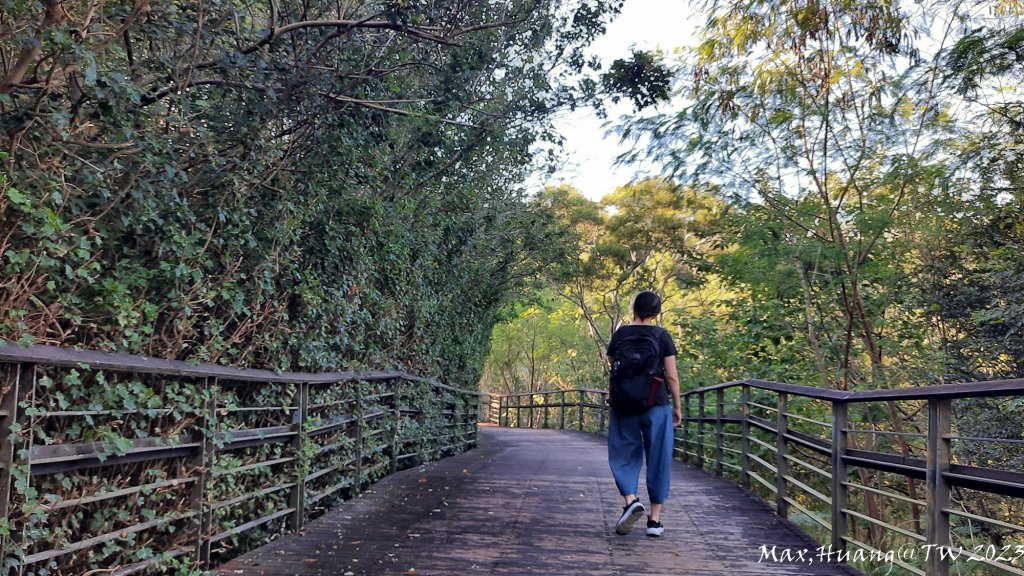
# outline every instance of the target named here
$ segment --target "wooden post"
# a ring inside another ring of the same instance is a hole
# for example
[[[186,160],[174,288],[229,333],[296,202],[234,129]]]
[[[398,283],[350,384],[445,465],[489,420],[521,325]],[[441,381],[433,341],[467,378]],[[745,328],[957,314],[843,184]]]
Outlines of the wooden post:
[[[701,391],[698,397],[698,414],[696,423],[697,427],[697,446],[696,463],[697,467],[703,470],[704,464],[704,428],[705,400],[705,392]]]
[[[470,418],[467,424],[468,431],[470,438],[468,449],[476,448],[479,444],[479,424],[480,422],[479,415],[481,408],[481,396],[472,396],[469,401],[470,405]],[[488,412],[490,408],[489,397],[488,397]],[[490,421],[489,416],[487,421]]]
[[[13,486],[13,468],[18,465],[19,440],[12,440],[11,426],[17,422],[22,423],[23,429],[29,433],[25,448],[31,448],[31,426],[27,424],[25,414],[20,410],[19,403],[23,400],[27,400],[30,407],[34,407],[35,401],[34,391],[36,379],[35,365],[26,363],[0,365],[0,408],[3,412],[0,422],[0,515],[9,518]],[[0,536],[0,550],[11,544],[17,549],[24,550],[21,544],[11,542],[11,536]],[[19,565],[10,572],[11,576],[19,576],[25,573],[25,565]],[[25,476],[29,476],[31,462],[27,460],[23,463]],[[10,526],[12,533],[16,527]],[[6,573],[0,567],[0,573]]]
[[[546,392],[542,395],[543,403],[543,426],[545,429],[549,428],[549,411],[548,400],[551,392]]]
[[[441,455],[443,457],[453,455],[456,447],[455,440],[458,434],[458,429],[459,413],[457,408],[458,404],[458,399],[454,392],[446,391],[444,395],[445,400],[443,412],[450,412],[450,417],[446,418],[448,424],[445,428],[446,430],[444,444]]]
[[[787,409],[787,394],[778,392],[777,409],[776,442],[776,469],[777,513],[785,519],[788,515],[788,503],[786,503],[788,466],[785,456],[787,452],[787,444],[785,436],[788,429],[786,413]]]
[[[426,418],[425,411],[421,405],[418,409],[416,414],[417,430],[417,456],[415,459],[415,464],[421,464],[428,459],[427,458],[424,453],[425,452],[426,438],[424,430],[425,428]],[[427,388],[429,393],[429,385],[422,383],[417,384],[422,387]]]
[[[529,397],[529,428],[534,428],[536,423],[535,414],[535,396],[532,392]]]
[[[17,364],[2,364],[0,368],[0,516],[8,517],[10,506],[12,482],[12,470],[15,464],[15,443],[11,439],[11,428],[18,416],[19,387],[23,373],[30,374],[31,365]]]
[[[682,423],[683,431],[683,437],[682,441],[683,445],[683,455],[682,460],[685,464],[689,462],[690,436],[689,430],[690,424],[690,395],[682,395],[681,399],[683,419]]]
[[[303,526],[304,510],[304,492],[306,472],[306,465],[302,457],[302,449],[305,438],[304,426],[308,407],[308,401],[309,383],[303,382],[298,384],[295,394],[294,402],[297,409],[292,416],[292,430],[294,434],[290,447],[291,455],[296,458],[295,474],[293,478],[294,484],[289,493],[289,506],[293,511],[288,518],[287,527],[289,531],[298,531]]]
[[[192,508],[196,511],[198,521],[195,557],[202,568],[208,568],[210,563],[213,512],[207,501],[207,486],[211,481],[215,458],[216,445],[215,441],[218,428],[217,419],[217,402],[219,385],[216,378],[207,377],[202,380],[202,409],[196,428],[196,436],[199,443],[192,464],[194,481],[191,494]]]
[[[944,474],[949,471],[951,459],[950,438],[952,426],[951,417],[951,399],[931,397],[928,402],[927,463],[926,481],[927,485],[926,501],[927,505],[927,519],[926,544],[932,545],[925,570],[929,576],[949,576],[949,556],[939,552],[941,547],[945,553],[950,545],[950,515],[944,510],[950,507],[950,486]]]
[[[400,404],[401,391],[404,387],[404,381],[400,379],[396,379],[392,387],[394,394],[392,395],[393,423],[391,450],[390,474],[395,474],[398,470],[399,446],[399,430],[401,422]]]
[[[566,408],[566,392],[562,390],[561,395],[560,418],[560,429],[565,429],[566,424],[565,420]]]
[[[34,417],[27,415],[21,408],[22,403],[32,409],[37,409],[36,387],[40,376],[35,364],[21,363],[19,367],[18,384],[18,392],[15,398],[12,415],[14,418],[13,422],[19,423],[27,434],[19,440],[21,446],[11,443],[12,452],[10,472],[13,480],[13,469],[17,466],[21,466],[26,479],[31,478],[31,457],[26,457],[20,465],[18,455],[21,450],[30,451],[33,443],[32,430]],[[19,564],[10,576],[23,576],[26,572],[25,564]],[[22,526],[21,535],[22,542],[25,537],[24,532],[26,527]],[[9,500],[5,499],[4,503],[9,506]],[[7,435],[2,440],[8,440]]]
[[[832,479],[831,543],[833,552],[838,554],[846,550],[847,519],[844,510],[847,509],[848,490],[845,484],[848,477],[847,468],[844,458],[848,445],[848,404],[844,402],[833,402],[832,407],[833,416],[832,421],[832,453],[831,457]]]
[[[355,384],[355,404],[354,408],[355,436],[355,453],[354,457],[355,461],[355,475],[353,483],[354,491],[357,494],[361,492],[362,484],[363,434],[362,383],[357,381]]]
[[[741,462],[741,484],[744,489],[751,490],[750,465],[750,426],[749,422],[750,412],[750,387],[744,384],[741,389],[741,453],[740,458]]]
[[[459,420],[457,428],[458,433],[459,453],[465,452],[469,443],[468,439],[469,431],[469,423],[471,419],[471,401],[467,395],[460,393],[461,398],[459,398],[461,404],[463,408],[459,416]]]
[[[604,433],[606,428],[606,415],[608,408],[607,395],[603,393],[599,395],[600,399],[598,402],[600,406],[599,417],[599,433]]]
[[[724,400],[724,389],[720,388],[716,391],[715,442],[715,473],[718,477],[723,475],[723,422]]]
[[[581,432],[584,428],[584,407],[586,400],[586,393],[582,390],[579,391],[578,414],[579,426],[578,428]]]

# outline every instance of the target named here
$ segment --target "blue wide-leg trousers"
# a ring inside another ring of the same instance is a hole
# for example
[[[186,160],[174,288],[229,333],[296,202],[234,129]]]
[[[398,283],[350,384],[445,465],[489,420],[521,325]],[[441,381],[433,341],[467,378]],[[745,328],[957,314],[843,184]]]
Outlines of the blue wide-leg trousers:
[[[647,469],[646,480],[648,494],[651,504],[664,504],[669,494],[674,433],[672,425],[672,406],[667,404],[653,407],[638,415],[619,415],[612,409],[609,423],[608,446],[608,460],[617,486],[622,496],[637,493],[640,473],[645,460]]]

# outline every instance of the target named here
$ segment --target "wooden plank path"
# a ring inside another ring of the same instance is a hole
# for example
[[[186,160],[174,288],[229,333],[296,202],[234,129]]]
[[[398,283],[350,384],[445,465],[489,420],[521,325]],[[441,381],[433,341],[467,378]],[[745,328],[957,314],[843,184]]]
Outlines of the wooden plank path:
[[[217,574],[259,576],[331,576],[383,574],[428,575],[479,574],[607,575],[632,574],[659,575],[811,575],[858,574],[843,565],[801,562],[761,561],[760,546],[814,551],[819,545],[733,484],[680,463],[674,466],[672,496],[661,514],[666,530],[661,538],[646,538],[642,520],[627,537],[614,534],[614,525],[623,506],[608,469],[604,438],[572,431],[512,429],[483,426],[479,448],[453,458],[400,472],[377,483],[363,494],[308,524],[300,534],[286,536],[220,567]]]

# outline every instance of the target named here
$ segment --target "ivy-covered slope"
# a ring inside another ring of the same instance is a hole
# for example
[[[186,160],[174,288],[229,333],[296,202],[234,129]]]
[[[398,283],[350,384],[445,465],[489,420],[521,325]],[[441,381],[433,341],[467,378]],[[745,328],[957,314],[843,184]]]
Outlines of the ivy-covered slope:
[[[522,263],[545,245],[535,214],[519,189],[532,145],[543,134],[551,111],[581,96],[561,80],[584,67],[580,53],[618,3],[595,0],[564,2],[443,0],[274,2],[239,0],[104,3],[50,0],[5,2],[0,19],[0,269],[0,338],[116,350],[169,358],[308,371],[363,366],[397,367],[468,386],[478,378],[496,310],[526,271]]]

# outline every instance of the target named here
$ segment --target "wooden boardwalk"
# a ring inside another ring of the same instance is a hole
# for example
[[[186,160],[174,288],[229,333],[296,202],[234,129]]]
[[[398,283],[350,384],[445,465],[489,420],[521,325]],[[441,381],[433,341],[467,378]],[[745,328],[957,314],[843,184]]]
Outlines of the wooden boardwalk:
[[[301,534],[287,536],[221,566],[218,574],[262,576],[336,576],[374,574],[418,575],[491,574],[585,575],[596,576],[627,574],[664,575],[814,575],[857,574],[844,566],[811,562],[761,561],[760,547],[813,551],[819,546],[735,485],[680,463],[674,467],[672,497],[662,512],[666,533],[660,538],[647,538],[641,522],[627,537],[613,533],[622,504],[608,469],[604,438],[576,432],[482,427],[480,447],[467,453],[385,478],[360,496],[307,525]]]

